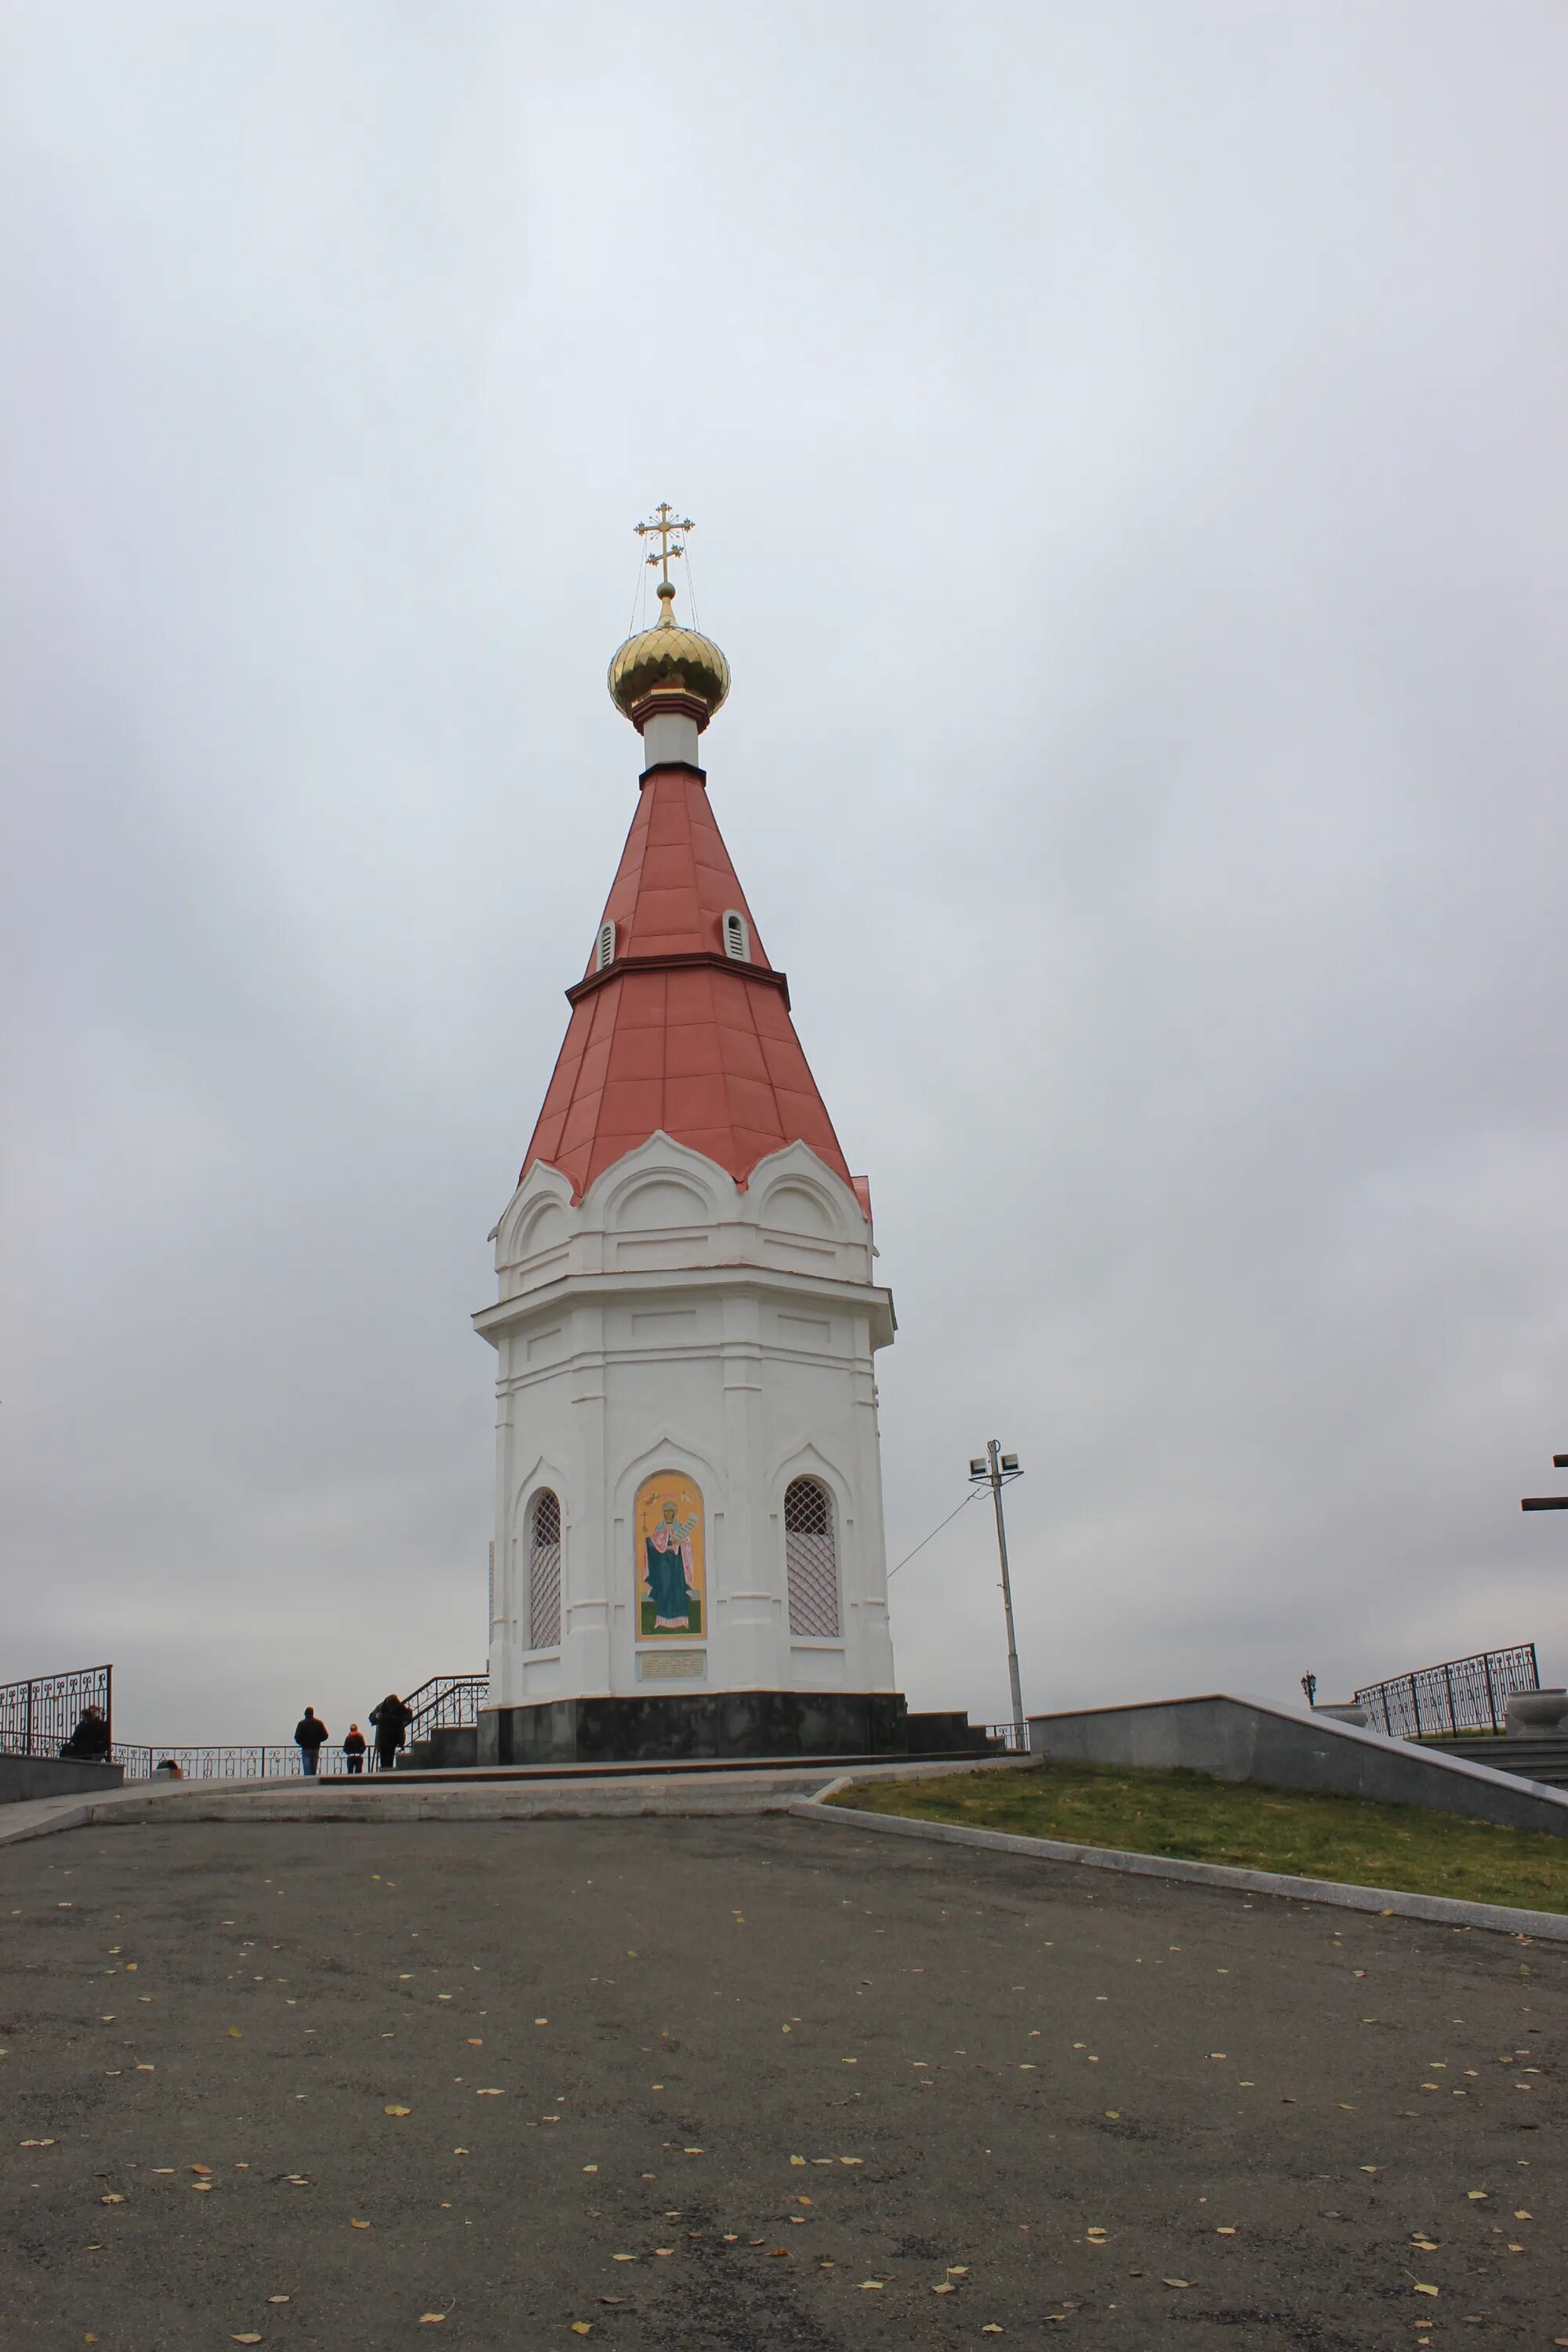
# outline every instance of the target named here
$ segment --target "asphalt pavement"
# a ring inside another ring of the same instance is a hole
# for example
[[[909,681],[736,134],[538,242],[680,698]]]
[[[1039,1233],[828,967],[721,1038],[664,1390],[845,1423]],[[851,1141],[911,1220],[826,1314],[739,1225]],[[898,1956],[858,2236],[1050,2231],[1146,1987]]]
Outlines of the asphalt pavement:
[[[5,2260],[0,2346],[216,2352],[235,2342],[347,2352],[429,2345],[519,2352],[584,2343],[619,2352],[851,2352],[889,2347],[1351,2347],[1568,2345],[1562,2089],[1568,1950],[1492,1934],[1131,1878],[1094,1884],[1071,1867],[772,1818],[444,1823],[174,1823],[80,1830],[0,1853]]]

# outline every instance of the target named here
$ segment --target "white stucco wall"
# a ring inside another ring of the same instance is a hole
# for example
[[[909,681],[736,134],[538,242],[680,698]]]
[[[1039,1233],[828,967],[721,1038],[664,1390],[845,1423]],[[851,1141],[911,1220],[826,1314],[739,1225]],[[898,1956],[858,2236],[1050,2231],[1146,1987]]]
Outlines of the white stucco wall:
[[[872,1281],[871,1228],[854,1193],[802,1143],[761,1162],[743,1191],[715,1163],[659,1134],[605,1171],[577,1207],[558,1171],[533,1167],[495,1231],[499,1302],[473,1318],[498,1350],[498,1443],[490,1705],[695,1688],[892,1690],[873,1353],[894,1336],[890,1294]],[[701,1637],[641,1638],[634,1503],[642,1479],[666,1468],[685,1475],[704,1496],[708,1613]],[[839,1580],[840,1636],[811,1641],[789,1630],[784,1525],[784,1488],[797,1475],[814,1475],[832,1497]],[[562,1640],[550,1651],[529,1648],[528,1507],[542,1486],[557,1494],[562,1510]],[[679,1649],[702,1675],[652,1680],[638,1659]]]

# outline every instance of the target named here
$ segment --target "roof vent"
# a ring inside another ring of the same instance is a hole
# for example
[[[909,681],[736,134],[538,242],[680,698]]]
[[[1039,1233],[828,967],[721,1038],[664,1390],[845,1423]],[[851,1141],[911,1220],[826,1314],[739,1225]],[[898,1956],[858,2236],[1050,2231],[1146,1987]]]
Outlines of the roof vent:
[[[743,916],[738,910],[727,910],[722,919],[722,932],[725,955],[731,960],[749,962],[752,959],[748,927]]]
[[[607,968],[615,959],[616,940],[616,927],[613,921],[607,921],[602,926],[597,938],[595,962],[595,970],[602,971]]]

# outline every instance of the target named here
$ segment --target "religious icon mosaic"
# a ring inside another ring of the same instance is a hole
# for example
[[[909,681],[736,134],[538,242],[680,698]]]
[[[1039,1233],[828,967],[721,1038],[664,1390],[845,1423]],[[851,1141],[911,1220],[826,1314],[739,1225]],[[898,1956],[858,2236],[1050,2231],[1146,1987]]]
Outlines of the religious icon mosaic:
[[[668,1470],[648,1477],[638,1489],[635,1512],[639,1636],[644,1639],[689,1638],[705,1634],[705,1576],[703,1507],[700,1491],[684,1475]]]

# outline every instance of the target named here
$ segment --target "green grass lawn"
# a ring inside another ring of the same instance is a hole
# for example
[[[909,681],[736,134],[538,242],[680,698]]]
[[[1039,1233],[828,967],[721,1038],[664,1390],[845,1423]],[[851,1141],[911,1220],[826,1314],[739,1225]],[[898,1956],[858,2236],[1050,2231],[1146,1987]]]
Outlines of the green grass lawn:
[[[929,1779],[857,1783],[831,1801],[844,1805],[1032,1836],[1228,1865],[1563,1913],[1568,1912],[1568,1842],[1546,1832],[1515,1831],[1426,1809],[1213,1779],[1194,1772],[1058,1764],[999,1771],[960,1771]]]

